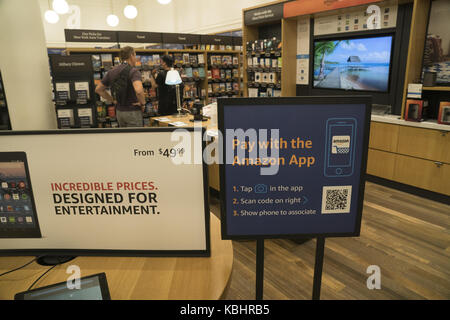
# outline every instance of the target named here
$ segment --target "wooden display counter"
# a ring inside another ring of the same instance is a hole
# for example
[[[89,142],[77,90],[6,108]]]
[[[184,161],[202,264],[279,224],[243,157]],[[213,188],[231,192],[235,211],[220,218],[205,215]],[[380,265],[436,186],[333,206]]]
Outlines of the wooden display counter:
[[[82,277],[105,272],[112,300],[213,300],[220,299],[227,287],[231,275],[233,260],[233,253],[232,242],[228,240],[221,240],[220,221],[215,215],[211,214],[211,258],[148,258],[126,257],[79,257],[65,264],[55,267],[36,284],[34,288],[42,287],[56,283],[67,281],[69,276],[66,272],[67,266],[76,265],[80,267]],[[0,300],[6,300],[13,299],[16,293],[24,291],[42,274],[50,268],[33,263],[22,269],[6,275],[0,278]],[[32,257],[0,257],[0,274],[23,265],[32,260]]]
[[[431,122],[410,122],[398,119],[392,116],[382,117],[373,115],[372,119],[367,170],[368,174],[445,195],[450,195],[450,126],[442,125]]]

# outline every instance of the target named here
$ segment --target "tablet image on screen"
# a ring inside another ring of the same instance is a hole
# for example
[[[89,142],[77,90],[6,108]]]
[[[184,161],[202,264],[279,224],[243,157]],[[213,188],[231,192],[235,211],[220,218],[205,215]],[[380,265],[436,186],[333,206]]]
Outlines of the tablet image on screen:
[[[36,212],[25,152],[0,152],[0,238],[41,238],[41,234]]]
[[[15,294],[15,300],[109,300],[111,299],[105,273],[97,274],[79,279],[79,288],[75,287],[69,290],[67,282],[62,282],[49,286],[43,287],[28,291]]]

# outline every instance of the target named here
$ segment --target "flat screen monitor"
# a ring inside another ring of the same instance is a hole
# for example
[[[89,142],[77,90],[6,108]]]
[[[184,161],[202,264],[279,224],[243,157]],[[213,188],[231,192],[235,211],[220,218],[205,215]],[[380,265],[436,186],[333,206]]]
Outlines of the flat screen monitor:
[[[388,92],[389,85],[391,61],[392,35],[383,35],[385,36],[351,38],[343,39],[334,39],[318,40],[314,41],[314,61],[313,88],[339,89],[348,90],[382,92]]]

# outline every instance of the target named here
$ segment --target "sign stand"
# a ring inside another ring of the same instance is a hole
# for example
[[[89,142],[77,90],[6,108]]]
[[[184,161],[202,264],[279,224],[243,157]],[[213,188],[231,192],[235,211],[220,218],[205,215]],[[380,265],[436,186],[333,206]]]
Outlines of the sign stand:
[[[325,241],[325,237],[318,237],[317,239],[316,252],[314,272],[313,289],[312,300],[320,300],[321,284],[323,267],[324,253]],[[262,240],[257,240],[256,257],[256,300],[263,300],[264,274],[264,239],[260,239]]]
[[[323,262],[324,255],[325,237],[318,237],[317,240],[316,250],[315,267],[314,272],[313,291],[312,300],[320,300],[321,282],[322,278]]]
[[[261,240],[257,240],[256,259],[256,300],[263,300],[263,296],[264,276],[264,239],[259,239]]]

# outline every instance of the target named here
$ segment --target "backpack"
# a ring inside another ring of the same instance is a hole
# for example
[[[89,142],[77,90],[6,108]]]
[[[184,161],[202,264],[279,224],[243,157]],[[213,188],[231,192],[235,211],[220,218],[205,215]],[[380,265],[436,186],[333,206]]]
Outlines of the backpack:
[[[125,106],[127,102],[127,95],[130,82],[129,77],[129,75],[131,71],[131,67],[127,64],[124,69],[120,72],[119,76],[112,82],[111,87],[111,92],[113,97],[117,102],[120,106]]]

